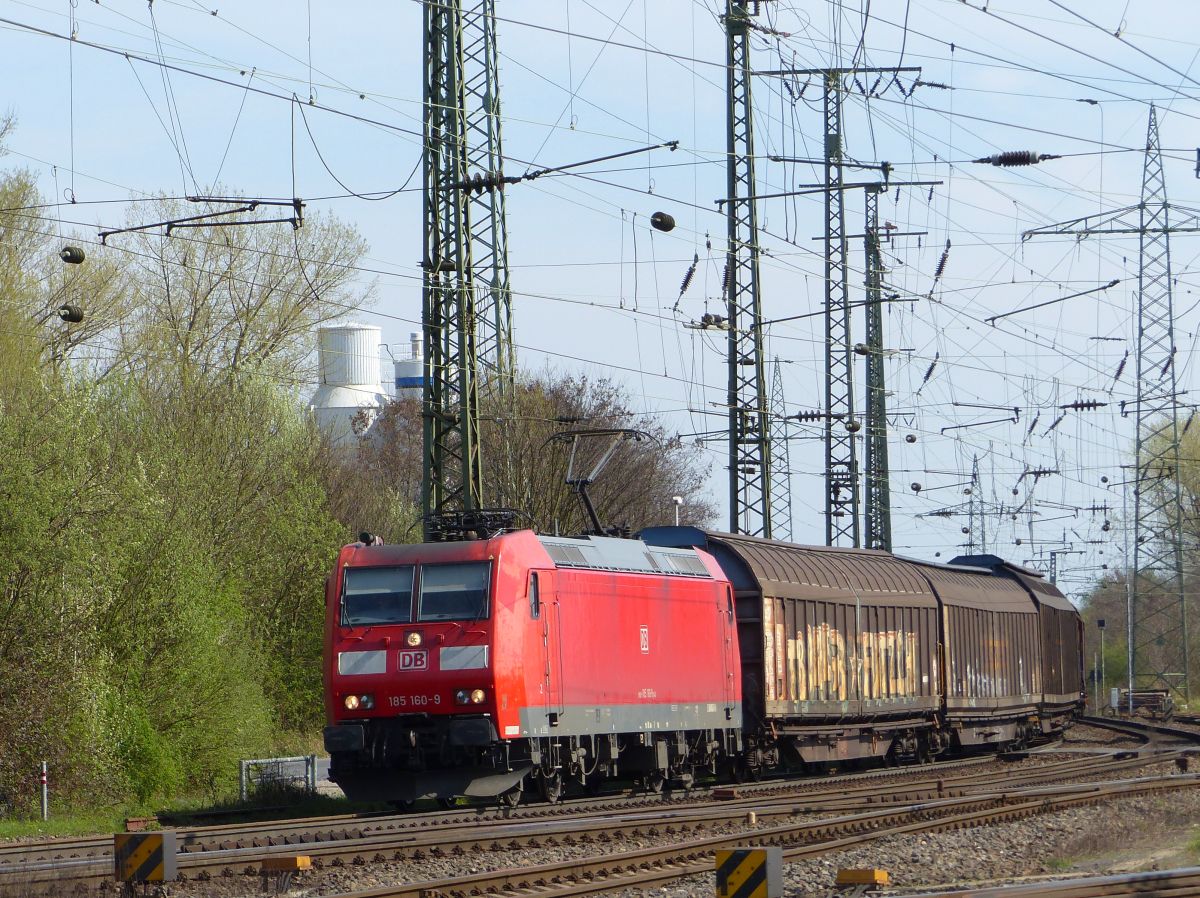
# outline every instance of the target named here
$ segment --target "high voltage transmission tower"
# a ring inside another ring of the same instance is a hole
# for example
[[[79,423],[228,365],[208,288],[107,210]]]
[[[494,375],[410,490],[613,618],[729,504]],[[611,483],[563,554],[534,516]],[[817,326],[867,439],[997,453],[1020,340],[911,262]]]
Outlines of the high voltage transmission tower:
[[[975,554],[977,548],[981,554],[987,554],[987,545],[984,497],[979,472],[978,456],[974,455],[969,489],[968,520],[968,530],[966,544],[968,554]]]
[[[1177,376],[1169,238],[1172,233],[1200,231],[1200,211],[1167,204],[1156,110],[1150,106],[1141,202],[1137,205],[1027,231],[1024,237],[1069,234],[1081,236],[1118,234],[1139,235],[1139,263],[1137,311],[1136,469],[1134,479],[1134,525],[1133,578],[1128,624],[1129,686],[1166,686],[1190,696],[1187,603],[1184,591]]]
[[[782,376],[782,364],[779,358],[775,358],[772,370],[770,414],[771,489],[770,494],[773,537],[790,541],[793,537],[793,526],[791,502],[790,435]]]
[[[764,377],[757,214],[749,33],[752,28],[751,6],[758,8],[756,0],[726,0],[727,136],[728,244],[725,277],[728,334],[729,482],[730,532],[757,536],[772,537],[771,456]]]
[[[483,484],[478,435],[481,366],[489,371],[489,384],[502,385],[512,376],[511,310],[502,183],[498,87],[493,0],[428,0],[423,4],[424,70],[424,165],[423,322],[426,378],[423,414],[424,453],[422,498],[426,540],[436,536],[439,515],[477,510],[483,505]]]

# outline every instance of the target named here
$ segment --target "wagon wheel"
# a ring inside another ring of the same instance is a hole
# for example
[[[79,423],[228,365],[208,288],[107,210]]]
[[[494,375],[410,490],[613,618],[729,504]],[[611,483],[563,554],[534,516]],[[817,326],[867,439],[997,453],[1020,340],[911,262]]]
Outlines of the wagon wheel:
[[[666,778],[662,771],[654,771],[643,777],[643,786],[646,792],[654,794],[660,794],[663,790]]]
[[[541,795],[546,802],[552,803],[556,802],[561,798],[563,789],[563,781],[561,771],[557,770],[550,773],[544,773],[539,778],[539,787]]]
[[[457,797],[442,797],[437,799],[437,802],[440,808],[444,810],[451,810],[457,806]]]
[[[412,811],[415,805],[415,801],[411,800],[394,800],[389,802],[389,805],[396,811],[402,813],[407,813]]]
[[[500,802],[503,807],[514,808],[518,806],[523,796],[523,786],[519,783],[512,787],[505,792],[499,795]]]

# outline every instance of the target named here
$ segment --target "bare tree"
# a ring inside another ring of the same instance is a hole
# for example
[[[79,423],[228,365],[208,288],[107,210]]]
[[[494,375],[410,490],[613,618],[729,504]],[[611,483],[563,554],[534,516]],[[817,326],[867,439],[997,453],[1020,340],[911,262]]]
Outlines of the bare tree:
[[[128,276],[138,300],[136,314],[123,334],[123,348],[128,357],[147,352],[170,363],[185,384],[228,378],[241,371],[269,371],[273,376],[302,380],[311,373],[313,338],[317,326],[358,310],[369,300],[374,287],[361,284],[356,267],[367,247],[355,229],[329,216],[310,215],[298,230],[285,223],[252,223],[257,219],[277,216],[261,209],[239,215],[237,226],[209,226],[176,230],[169,236],[146,230],[109,238],[129,250]],[[216,209],[166,199],[138,210],[139,221],[165,221]]]
[[[706,491],[707,471],[700,449],[671,434],[652,416],[633,412],[623,388],[609,380],[548,372],[521,378],[514,393],[506,398],[485,390],[480,431],[486,506],[513,508],[525,516],[524,520],[540,532],[574,534],[591,528],[578,498],[565,483],[569,450],[551,437],[570,429],[633,428],[648,434],[649,439],[624,441],[589,492],[604,525],[633,529],[673,521],[673,496],[683,497],[683,521],[705,524],[717,513]],[[420,526],[415,513],[420,501],[422,450],[421,408],[418,402],[407,400],[390,404],[354,453],[342,453],[336,481],[327,481],[335,514],[348,527],[374,530],[393,540],[419,540]],[[587,471],[607,445],[594,441],[580,446],[576,468]]]

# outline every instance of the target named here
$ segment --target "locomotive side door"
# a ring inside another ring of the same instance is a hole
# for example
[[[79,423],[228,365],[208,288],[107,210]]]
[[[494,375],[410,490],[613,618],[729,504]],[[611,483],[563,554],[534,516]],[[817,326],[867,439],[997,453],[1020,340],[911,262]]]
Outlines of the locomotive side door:
[[[722,658],[723,690],[724,706],[727,719],[730,719],[735,702],[734,671],[737,660],[735,656],[734,637],[736,633],[736,626],[734,616],[734,600],[732,586],[726,586],[725,593],[718,601],[718,613],[721,618],[720,632],[723,643],[721,653]]]
[[[539,608],[540,630],[540,643],[539,658],[542,676],[542,697],[548,724],[552,727],[558,725],[562,710],[561,610],[558,602],[553,571],[541,570],[531,574],[531,600]]]

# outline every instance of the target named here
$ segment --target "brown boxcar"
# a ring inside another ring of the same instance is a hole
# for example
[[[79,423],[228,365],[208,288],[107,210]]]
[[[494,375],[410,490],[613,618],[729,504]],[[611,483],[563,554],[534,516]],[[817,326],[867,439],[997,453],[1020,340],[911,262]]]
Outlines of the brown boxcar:
[[[1080,706],[1081,670],[1078,615],[1063,596],[1032,573],[992,557],[958,559],[949,565],[905,559],[880,551],[804,546],[689,527],[644,530],[646,542],[708,548],[735,587],[749,766],[801,761],[810,763],[869,756],[923,757],[947,748],[1020,744],[1039,732],[1060,728]]]
[[[1027,590],[1038,609],[1042,651],[1042,694],[1040,700],[1040,719],[1043,732],[1048,733],[1059,731],[1083,703],[1084,697],[1082,642],[1082,621],[1077,610],[1065,596],[1039,573],[1011,564],[994,555],[977,555],[957,557],[950,563],[990,568],[996,574],[1013,578]]]
[[[1042,656],[1038,609],[1025,588],[1013,579],[995,574],[989,569],[938,565],[912,562],[928,581],[941,602],[945,721],[953,742],[959,746],[1024,741],[1037,721],[1042,689]]]
[[[915,565],[880,551],[801,546],[750,537],[689,530],[682,540],[712,552],[735,587],[743,680],[743,706],[748,731],[764,734],[759,743],[761,756],[752,760],[752,766],[788,761],[823,762],[855,757],[928,754],[926,741],[940,706],[937,599]],[[682,534],[665,529],[643,532],[643,538],[680,540]]]

